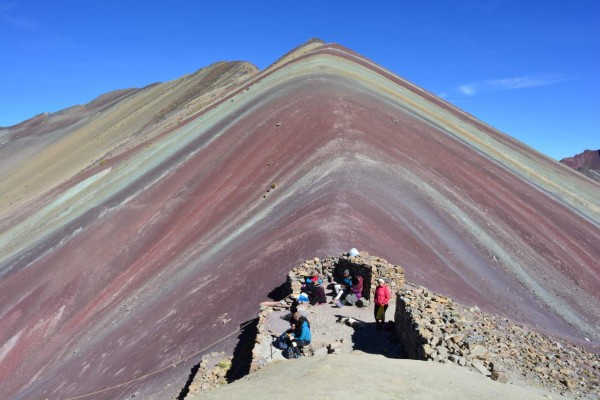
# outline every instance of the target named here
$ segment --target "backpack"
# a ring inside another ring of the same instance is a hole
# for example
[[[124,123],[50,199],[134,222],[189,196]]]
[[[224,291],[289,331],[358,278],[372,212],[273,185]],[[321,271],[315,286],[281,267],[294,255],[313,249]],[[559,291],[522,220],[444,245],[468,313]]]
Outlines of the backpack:
[[[283,356],[287,359],[295,359],[300,358],[300,354],[298,350],[297,352],[297,348],[290,346],[289,346],[284,350],[282,352]]]
[[[289,348],[288,343],[288,339],[287,332],[282,333],[278,338],[273,341],[273,345],[278,349],[285,351]]]
[[[355,305],[358,299],[358,298],[354,293],[347,295],[345,299],[346,302],[351,305]]]

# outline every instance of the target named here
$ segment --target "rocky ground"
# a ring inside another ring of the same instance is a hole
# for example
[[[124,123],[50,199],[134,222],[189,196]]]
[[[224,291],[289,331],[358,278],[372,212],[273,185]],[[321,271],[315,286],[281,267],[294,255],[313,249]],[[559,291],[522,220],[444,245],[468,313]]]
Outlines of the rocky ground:
[[[300,312],[306,315],[311,324],[312,340],[310,348],[305,353],[307,357],[331,354],[347,354],[357,350],[372,354],[381,354],[395,358],[401,357],[402,348],[391,324],[383,331],[376,331],[373,316],[373,311],[371,307],[362,308],[350,306],[339,308],[331,303],[314,306],[304,304],[299,307]],[[272,341],[289,327],[288,321],[281,318],[289,314],[289,302],[284,306],[261,306],[261,315],[264,315],[264,323],[261,327],[261,332],[257,338],[254,353],[255,361],[253,372],[272,362],[289,362],[283,356],[281,351],[272,345]],[[188,399],[227,383],[226,376],[231,363],[231,357],[227,357],[222,353],[214,352],[204,356],[200,364],[195,378],[189,388]],[[394,300],[390,305],[386,315],[389,320],[393,317],[393,311],[395,307]],[[327,301],[331,300],[330,294]]]
[[[311,307],[307,305],[300,307],[311,322],[313,338],[311,351],[306,351],[306,356],[296,360],[286,360],[280,351],[270,345],[270,340],[289,327],[287,321],[280,318],[288,312],[286,308],[278,306],[263,306],[261,314],[265,314],[263,336],[258,338],[254,356],[259,358],[259,368],[239,381],[225,385],[226,368],[230,365],[229,359],[218,360],[224,356],[219,352],[204,357],[201,370],[205,371],[202,377],[203,387],[199,378],[186,399],[225,398],[234,399],[252,397],[268,399],[298,398],[298,393],[309,387],[311,397],[322,399],[345,398],[350,399],[370,397],[385,399],[492,399],[537,399],[574,398],[567,392],[559,393],[543,387],[529,385],[518,376],[511,376],[507,383],[494,382],[471,366],[460,367],[458,363],[440,363],[401,359],[406,353],[395,329],[375,330],[371,307],[363,308],[348,306],[338,308],[328,304]],[[391,320],[395,304],[391,303],[386,319]]]
[[[309,260],[293,270],[288,278],[288,284],[294,293],[292,297],[298,294],[299,284],[311,270],[318,270],[324,278],[329,277],[340,263],[359,272],[370,271],[376,276],[384,277],[394,284],[393,296],[386,315],[387,323],[384,330],[376,330],[372,305],[360,307],[346,305],[340,308],[331,303],[313,306],[303,303],[299,309],[311,323],[312,341],[303,358],[326,358],[335,355],[353,355],[361,358],[360,362],[377,364],[381,361],[363,361],[365,355],[374,355],[398,362],[405,358],[450,365],[481,377],[490,382],[490,393],[497,389],[496,384],[503,385],[507,394],[513,386],[525,387],[531,398],[541,394],[546,398],[565,397],[579,399],[600,399],[600,355],[588,352],[581,347],[542,334],[506,318],[484,313],[476,307],[463,306],[446,297],[419,286],[403,283],[402,269],[379,258],[364,255],[351,260],[341,257]],[[260,375],[264,369],[272,369],[271,364],[297,363],[302,360],[286,360],[272,342],[290,326],[284,318],[289,312],[290,298],[280,302],[261,303],[249,375]],[[226,376],[232,361],[219,352],[204,357],[189,390],[188,398],[195,398],[227,383]],[[369,380],[374,378],[372,371],[364,370]],[[459,383],[471,380],[470,375],[465,375]],[[411,376],[416,382],[424,377]],[[432,363],[420,363],[415,369]],[[387,398],[386,394],[378,393],[378,397]],[[333,293],[328,289],[328,302]],[[523,395],[515,392],[514,399]]]
[[[530,387],[536,393],[548,398],[577,398],[588,399],[600,398],[598,379],[600,368],[600,357],[563,341],[550,338],[529,329],[523,325],[511,323],[508,319],[485,314],[476,307],[464,307],[443,296],[437,295],[424,289],[406,285],[398,294],[400,308],[392,301],[386,315],[388,322],[394,318],[393,311],[409,308],[413,319],[420,322],[413,331],[421,335],[419,358],[445,364],[453,364],[508,386]],[[330,303],[314,306],[303,304],[300,309],[310,321],[313,338],[311,348],[305,352],[307,357],[319,357],[360,352],[398,360],[415,351],[410,340],[397,333],[396,325],[391,323],[381,332],[375,328],[372,306],[363,308],[348,306],[339,308]],[[273,363],[293,363],[299,360],[286,360],[278,349],[271,345],[272,340],[289,327],[287,321],[281,318],[289,312],[283,305],[261,307],[261,313],[264,317],[262,334],[257,337],[254,355],[256,362],[253,367],[253,373]],[[198,376],[190,388],[189,399],[206,392],[226,383],[226,375],[232,361],[221,353],[211,353],[203,358]],[[401,312],[397,311],[395,316],[398,321]]]
[[[520,324],[513,323],[507,318],[487,314],[475,307],[464,307],[445,297],[422,288],[400,290],[397,295],[398,306],[396,310],[395,318],[402,341],[408,354],[412,358],[448,363],[455,363],[461,366],[471,367],[483,374],[501,382],[522,379],[529,384],[548,388],[555,392],[580,398],[600,398],[600,355],[585,351],[581,346],[576,346],[561,340],[549,337]]]

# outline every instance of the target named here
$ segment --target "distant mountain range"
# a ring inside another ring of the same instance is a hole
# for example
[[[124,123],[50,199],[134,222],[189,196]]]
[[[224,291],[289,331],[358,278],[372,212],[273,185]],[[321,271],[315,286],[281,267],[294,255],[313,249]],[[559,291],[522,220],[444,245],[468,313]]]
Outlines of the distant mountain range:
[[[577,170],[590,178],[600,182],[600,150],[585,150],[584,152],[576,155],[575,156],[562,159],[560,162],[572,168]]]
[[[490,313],[502,315],[563,340],[596,349],[600,347],[600,192],[598,184],[499,131],[343,46],[313,40],[289,52],[262,72],[248,62],[219,62],[173,81],[109,93],[88,104],[37,117],[0,131],[0,399],[67,399],[101,391],[99,398],[176,398],[194,363],[175,364],[185,356],[214,351],[232,352],[237,342],[235,329],[256,317],[259,303],[284,281],[290,268],[305,259],[343,253],[354,246],[404,267],[407,280]],[[121,384],[142,376],[135,384]]]

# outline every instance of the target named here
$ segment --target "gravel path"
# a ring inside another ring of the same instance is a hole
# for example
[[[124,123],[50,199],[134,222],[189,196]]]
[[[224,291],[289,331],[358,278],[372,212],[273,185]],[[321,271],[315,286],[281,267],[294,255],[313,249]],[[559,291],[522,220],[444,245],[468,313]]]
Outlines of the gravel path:
[[[314,306],[304,303],[298,308],[308,319],[311,325],[312,341],[312,348],[315,352],[333,343],[336,353],[349,353],[353,350],[358,350],[371,354],[379,354],[398,359],[402,353],[402,349],[393,329],[378,331],[375,325],[373,314],[373,305],[362,308],[351,306],[346,306],[339,308],[333,304],[328,303]],[[290,312],[286,309],[276,309],[267,318],[265,324],[267,330],[274,338],[289,328],[288,322],[281,318]],[[268,362],[283,358],[280,351],[270,346],[264,346],[263,356]],[[391,301],[386,316],[388,321],[392,319],[395,302]],[[352,318],[358,322],[354,328],[339,320],[345,321],[346,318]],[[326,298],[331,301],[331,294]]]

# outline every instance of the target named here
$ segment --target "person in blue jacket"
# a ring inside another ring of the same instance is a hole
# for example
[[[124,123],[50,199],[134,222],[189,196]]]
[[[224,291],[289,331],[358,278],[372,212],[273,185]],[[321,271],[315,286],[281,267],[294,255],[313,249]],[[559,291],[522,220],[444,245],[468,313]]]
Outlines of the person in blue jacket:
[[[334,298],[332,299],[332,303],[337,301],[344,296],[344,297],[349,294],[352,286],[352,277],[351,277],[348,269],[344,270],[342,280],[340,284],[334,284],[334,290],[336,294]]]
[[[300,350],[301,348],[309,345],[311,341],[311,337],[310,324],[307,318],[299,314],[301,313],[295,313],[293,317],[295,321],[295,327],[294,331],[290,334],[290,338],[292,343],[293,348],[297,355],[300,355]]]

